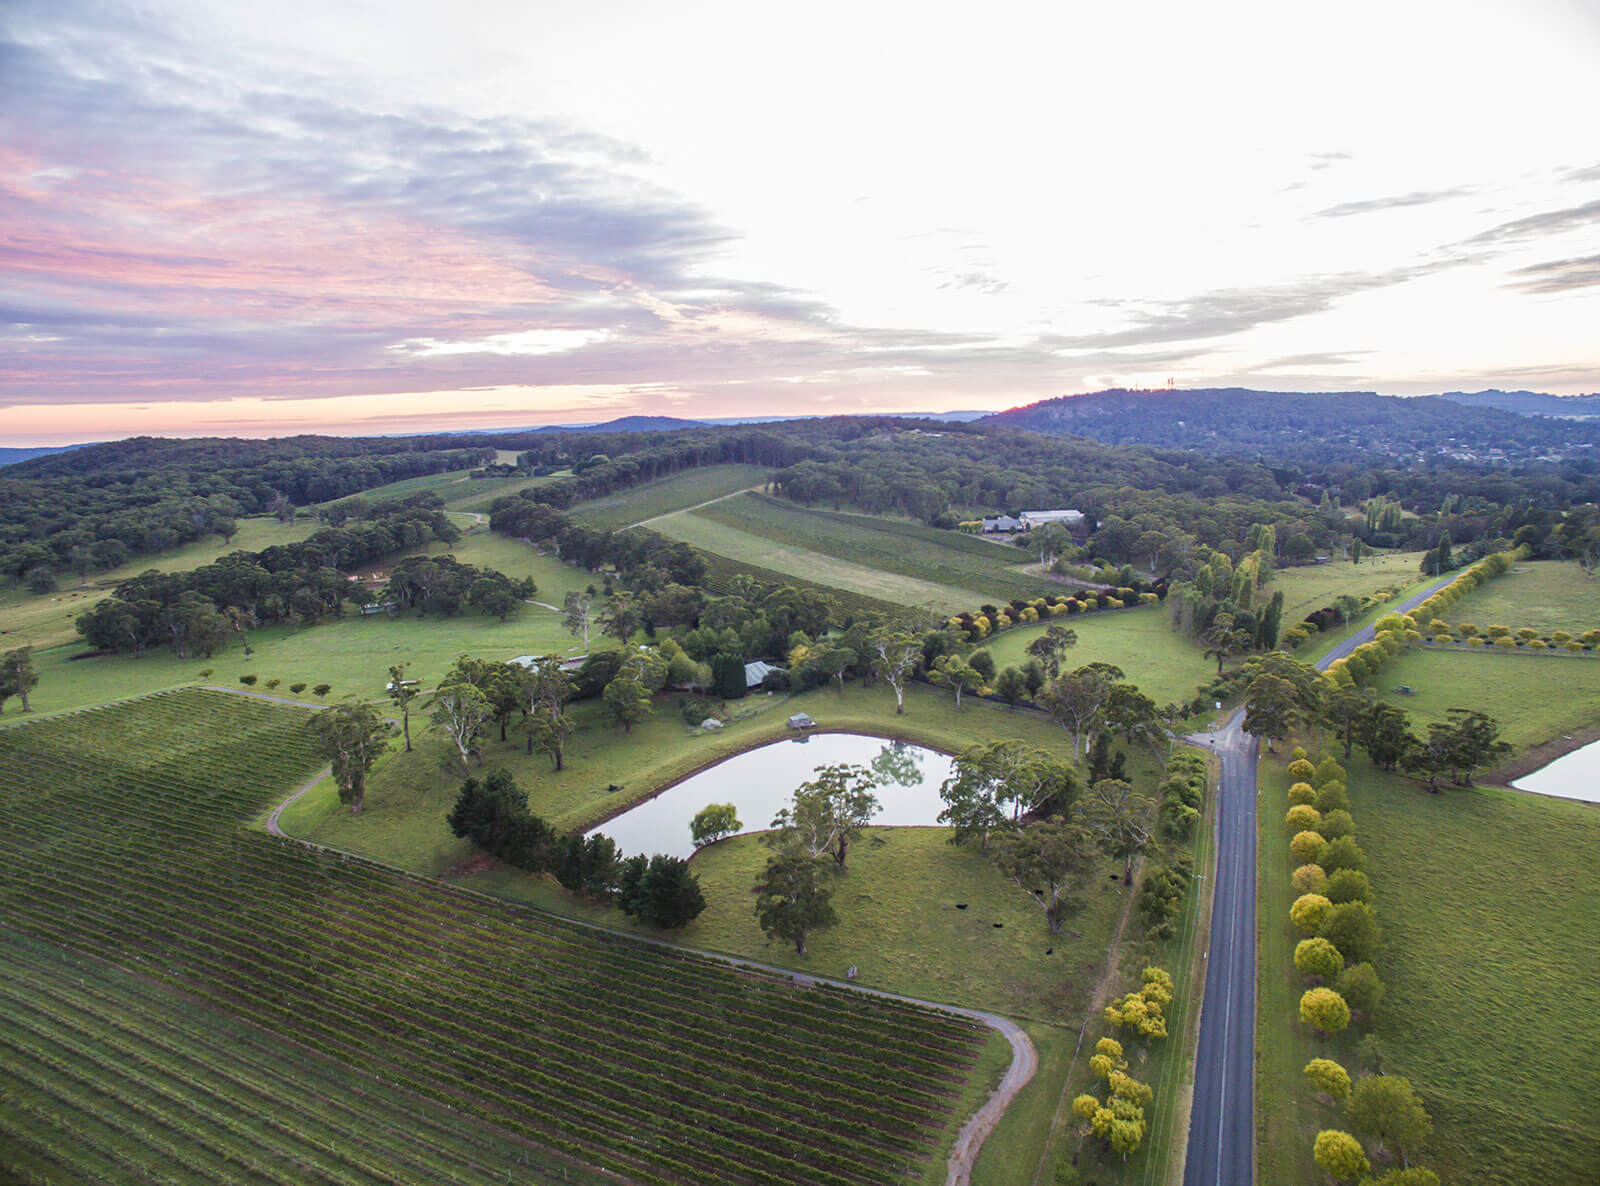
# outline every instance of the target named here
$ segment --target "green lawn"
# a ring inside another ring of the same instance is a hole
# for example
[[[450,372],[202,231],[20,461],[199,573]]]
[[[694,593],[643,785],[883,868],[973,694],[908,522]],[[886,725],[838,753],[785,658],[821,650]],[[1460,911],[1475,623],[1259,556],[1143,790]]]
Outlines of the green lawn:
[[[1462,707],[1483,710],[1502,724],[1504,739],[1520,750],[1600,720],[1600,658],[1587,656],[1419,649],[1407,651],[1382,668],[1372,680],[1382,698],[1404,708],[1415,717],[1419,733],[1430,720],[1443,720],[1447,708]],[[1416,695],[1401,695],[1393,689],[1408,685]]]
[[[1534,1182],[1579,1186],[1593,1182],[1600,1155],[1600,1066],[1592,1056],[1600,1004],[1593,903],[1600,898],[1600,869],[1592,858],[1600,839],[1600,814],[1591,806],[1498,789],[1452,790],[1433,797],[1408,780],[1376,771],[1358,757],[1351,765],[1350,793],[1387,942],[1376,963],[1389,989],[1376,1019],[1387,1071],[1411,1078],[1434,1119],[1435,1133],[1421,1160],[1437,1169],[1446,1182],[1510,1186]],[[1321,1053],[1352,1065],[1354,1040],[1315,1041],[1303,1034],[1294,1011],[1301,985],[1290,964],[1296,934],[1287,922],[1289,858],[1282,822],[1287,780],[1279,766],[1263,763],[1258,1098],[1262,1183],[1313,1181],[1309,1149],[1316,1130],[1336,1123],[1335,1110],[1310,1101],[1300,1069],[1308,1058]]]
[[[1538,630],[1543,637],[1559,629],[1575,635],[1600,627],[1600,578],[1588,577],[1576,562],[1539,561],[1518,563],[1510,572],[1491,580],[1450,608],[1447,619],[1450,623],[1473,622],[1482,630],[1491,624],[1507,626],[1514,631],[1526,627]]]
[[[615,494],[579,504],[570,512],[574,519],[598,529],[620,529],[765,484],[773,473],[769,467],[740,464],[730,464],[695,468]]]
[[[1205,658],[1202,649],[1175,632],[1162,606],[1126,610],[1106,611],[1053,620],[1074,630],[1079,640],[1067,654],[1066,665],[1070,668],[1097,661],[1115,664],[1159,705],[1192,700],[1198,687],[1216,675],[1215,663]],[[999,668],[1025,663],[1027,645],[1046,631],[1046,624],[1008,629],[984,643]]]
[[[174,572],[195,569],[236,551],[254,551],[307,538],[320,526],[305,516],[285,524],[271,517],[249,517],[238,520],[238,532],[228,543],[214,535],[157,556],[142,557],[110,571],[90,574],[86,583],[73,572],[58,575],[59,591],[36,596],[17,586],[0,592],[0,650],[26,645],[41,649],[73,642],[78,637],[74,625],[77,616],[93,607],[121,582],[148,570]]]

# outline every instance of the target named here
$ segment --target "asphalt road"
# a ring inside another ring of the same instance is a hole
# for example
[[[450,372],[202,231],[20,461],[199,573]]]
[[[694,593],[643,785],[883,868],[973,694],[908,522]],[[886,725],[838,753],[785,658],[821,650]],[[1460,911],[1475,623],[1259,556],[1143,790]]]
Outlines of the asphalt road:
[[[1217,752],[1222,762],[1217,803],[1217,866],[1184,1179],[1185,1186],[1249,1186],[1253,1182],[1256,917],[1257,764],[1260,743],[1242,731],[1242,709],[1219,731],[1190,739]],[[1315,664],[1322,669],[1374,637],[1371,626],[1352,633]],[[1438,581],[1394,608],[1405,613],[1454,577]]]

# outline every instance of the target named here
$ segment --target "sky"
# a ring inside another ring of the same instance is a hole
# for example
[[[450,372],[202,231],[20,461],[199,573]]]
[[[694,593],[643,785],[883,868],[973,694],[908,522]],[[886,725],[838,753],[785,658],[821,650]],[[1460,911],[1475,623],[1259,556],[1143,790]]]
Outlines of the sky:
[[[1108,386],[1427,392],[1494,387],[1568,393],[1600,391],[1600,141],[1593,135],[1600,4],[1592,0],[1288,3],[814,3],[438,0],[140,0],[5,0],[0,5],[0,444],[27,445],[153,434],[391,433],[603,420],[633,414],[715,417],[1000,408]]]

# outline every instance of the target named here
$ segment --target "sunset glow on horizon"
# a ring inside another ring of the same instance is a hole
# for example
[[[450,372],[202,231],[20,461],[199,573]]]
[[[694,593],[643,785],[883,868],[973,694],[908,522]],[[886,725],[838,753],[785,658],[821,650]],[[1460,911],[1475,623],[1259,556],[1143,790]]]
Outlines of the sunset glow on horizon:
[[[980,19],[967,6],[817,4],[798,14],[734,3],[543,5],[477,0],[446,24],[434,5],[292,2],[257,11],[205,0],[138,5],[16,0],[0,16],[0,443],[55,444],[135,435],[389,433],[600,421],[630,414],[705,417],[991,409],[1112,385],[1422,393],[1496,386],[1573,394],[1600,388],[1600,157],[1583,128],[1600,42],[1600,13],[1578,0],[1350,5],[1328,14],[1261,2],[1084,12],[1062,5],[1006,5]]]

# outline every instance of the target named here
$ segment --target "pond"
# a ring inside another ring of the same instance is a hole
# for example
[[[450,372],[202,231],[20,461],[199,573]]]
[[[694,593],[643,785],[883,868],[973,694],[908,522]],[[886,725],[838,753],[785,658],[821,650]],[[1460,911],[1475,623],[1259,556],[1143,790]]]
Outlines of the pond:
[[[685,858],[694,852],[689,821],[709,803],[734,803],[742,825],[739,834],[767,830],[774,816],[791,801],[794,790],[823,766],[842,763],[871,767],[881,778],[875,793],[881,806],[871,823],[878,826],[935,826],[943,806],[938,789],[950,773],[952,757],[934,750],[875,737],[841,733],[823,733],[787,740],[739,754],[697,773],[588,832],[608,835],[625,855],[664,853]]]
[[[1600,803],[1600,741],[1596,741],[1560,757],[1541,768],[1510,783],[1516,789],[1593,803]]]

